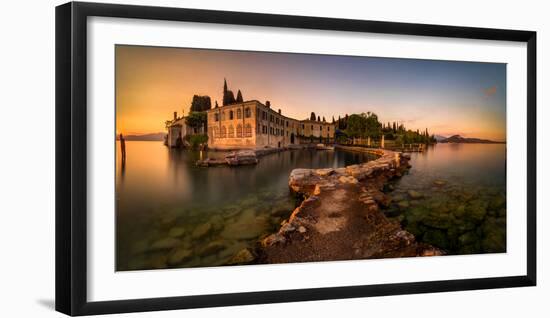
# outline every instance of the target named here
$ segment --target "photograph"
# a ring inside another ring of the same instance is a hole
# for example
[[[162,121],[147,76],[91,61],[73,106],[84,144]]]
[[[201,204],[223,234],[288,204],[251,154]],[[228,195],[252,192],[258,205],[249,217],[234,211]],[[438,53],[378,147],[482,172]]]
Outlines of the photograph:
[[[227,266],[424,257],[466,257],[473,254],[507,253],[506,141],[507,63],[295,53],[129,45],[116,44],[114,48],[115,106],[116,135],[112,140],[115,150],[115,271],[128,271]]]

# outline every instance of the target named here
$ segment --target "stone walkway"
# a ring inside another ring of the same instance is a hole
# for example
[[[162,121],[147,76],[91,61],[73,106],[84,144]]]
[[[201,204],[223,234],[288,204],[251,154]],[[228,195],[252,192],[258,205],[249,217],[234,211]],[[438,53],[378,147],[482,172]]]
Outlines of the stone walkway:
[[[388,205],[390,199],[381,190],[389,179],[401,176],[404,171],[408,169],[408,155],[381,149],[371,149],[355,147],[340,147],[350,151],[372,152],[380,156],[377,160],[337,169],[294,169],[289,177],[289,188],[298,195],[302,195],[306,198],[299,207],[295,209],[287,222],[283,224],[279,232],[271,235],[260,242],[258,263],[281,263],[382,258],[442,255],[442,251],[432,246],[417,242],[412,234],[402,229],[399,223],[388,220],[380,209],[380,205]]]

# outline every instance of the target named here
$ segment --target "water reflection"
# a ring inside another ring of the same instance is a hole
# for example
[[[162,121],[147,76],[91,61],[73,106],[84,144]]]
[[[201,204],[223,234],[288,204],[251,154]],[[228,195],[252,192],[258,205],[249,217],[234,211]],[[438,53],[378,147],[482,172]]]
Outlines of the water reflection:
[[[497,252],[506,252],[506,146],[501,144],[438,144],[431,147],[424,153],[412,154],[411,162],[412,166],[408,174],[394,183],[392,195],[393,203],[386,211],[387,215],[396,219],[419,240],[427,242],[444,249],[450,254],[463,254]]]
[[[126,142],[127,159],[124,179],[121,169],[117,170],[117,270],[161,268],[171,267],[213,266],[227,262],[236,252],[255,243],[257,239],[276,230],[295,207],[296,199],[288,192],[288,176],[293,168],[340,167],[369,160],[374,158],[366,154],[335,151],[320,151],[310,150],[290,151],[264,156],[258,165],[234,168],[226,167],[201,168],[194,165],[201,156],[201,151],[185,151],[167,148],[159,142],[134,142]],[[215,158],[226,156],[225,152],[213,152],[203,151],[202,156]]]

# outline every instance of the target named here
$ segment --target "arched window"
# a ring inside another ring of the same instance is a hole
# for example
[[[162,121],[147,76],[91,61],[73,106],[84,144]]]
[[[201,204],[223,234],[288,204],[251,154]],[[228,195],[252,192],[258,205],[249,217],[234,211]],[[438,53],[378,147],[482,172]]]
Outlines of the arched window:
[[[221,115],[221,120],[224,121],[225,119],[225,112],[222,112]]]
[[[216,122],[219,121],[219,113],[215,113],[214,115],[214,119]]]
[[[220,138],[226,138],[227,136],[227,131],[225,126],[222,126],[221,131]]]
[[[231,124],[228,129],[228,138],[234,138],[234,128]]]
[[[219,127],[214,127],[213,132],[214,139],[215,138],[219,138],[220,134],[219,136]]]
[[[237,110],[237,119],[241,119],[242,117],[242,112],[240,108],[238,109]]]
[[[239,124],[237,127],[237,138],[242,138],[243,136],[242,125]]]
[[[234,113],[231,109],[229,112],[229,120],[233,120],[234,116]]]
[[[250,118],[251,116],[251,112],[250,108],[246,107],[248,108],[245,108],[245,116],[246,118]]]
[[[245,127],[245,137],[252,137],[252,129],[251,125],[247,123]]]

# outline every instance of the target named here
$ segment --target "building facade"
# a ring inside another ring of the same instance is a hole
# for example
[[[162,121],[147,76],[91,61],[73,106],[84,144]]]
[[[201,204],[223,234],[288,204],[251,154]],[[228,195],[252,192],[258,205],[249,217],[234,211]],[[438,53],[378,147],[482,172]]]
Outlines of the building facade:
[[[192,127],[186,124],[185,117],[186,116],[178,117],[177,112],[174,112],[173,120],[168,123],[166,127],[167,129],[166,141],[165,144],[170,147],[180,147],[185,145],[185,136],[190,135],[201,134],[205,133],[203,127],[197,128]]]
[[[261,148],[268,147],[285,147],[307,142],[330,142],[334,137],[335,124],[309,120],[300,121],[283,115],[280,109],[276,111],[270,107],[269,101],[265,105],[256,100],[241,102],[214,108],[207,111],[207,124],[208,144],[210,148],[227,149]]]

